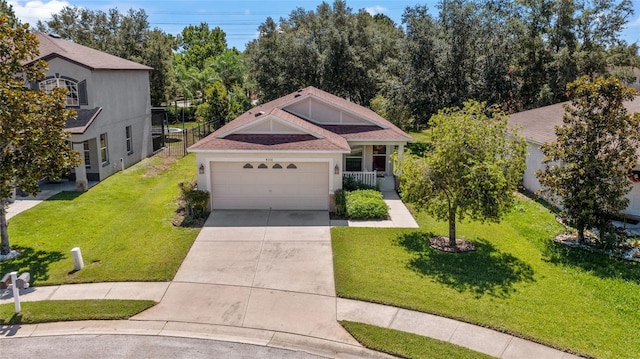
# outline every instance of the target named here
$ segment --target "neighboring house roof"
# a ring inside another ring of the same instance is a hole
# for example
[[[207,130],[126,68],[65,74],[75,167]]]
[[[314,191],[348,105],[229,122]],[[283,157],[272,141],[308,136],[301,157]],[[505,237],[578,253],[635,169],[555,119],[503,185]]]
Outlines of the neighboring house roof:
[[[563,125],[563,116],[565,112],[563,105],[571,103],[565,102],[539,108],[516,113],[510,116],[508,123],[509,127],[519,129],[519,134],[524,137],[529,141],[539,144],[556,141],[555,127]],[[640,112],[640,96],[638,96],[632,101],[624,102],[624,105],[629,113]]]
[[[76,110],[77,116],[74,118],[67,119],[65,126],[65,130],[69,131],[72,134],[83,134],[98,116],[101,113],[102,109],[101,107],[97,107],[93,109],[80,109]]]
[[[308,87],[251,109],[189,148],[191,152],[236,150],[257,151],[279,150],[290,151],[327,151],[350,152],[350,147],[347,140],[396,141],[407,142],[413,139],[397,127],[371,110],[313,87]],[[289,110],[295,104],[310,99],[318,101],[361,120],[361,124],[323,124],[315,122],[313,118],[306,118]],[[251,128],[272,120],[282,129],[280,133],[276,130],[271,133],[256,130],[253,134]]]
[[[39,46],[40,53],[39,57],[35,58],[31,62],[41,59],[47,61],[53,58],[59,57],[87,68],[91,70],[136,70],[151,71],[153,68],[128,60],[66,40],[39,32],[34,32],[40,43]]]

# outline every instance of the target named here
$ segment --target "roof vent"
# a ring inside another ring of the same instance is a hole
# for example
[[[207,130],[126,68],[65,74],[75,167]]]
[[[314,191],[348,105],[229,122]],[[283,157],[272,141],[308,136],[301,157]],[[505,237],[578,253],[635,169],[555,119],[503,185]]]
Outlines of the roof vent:
[[[265,114],[265,112],[263,111],[258,111],[255,115],[255,117],[261,116]]]
[[[48,35],[53,38],[59,39],[60,37],[61,39],[61,36],[57,34],[53,33],[49,33]]]
[[[293,96],[296,98],[302,96],[300,95],[302,94],[298,93]]]

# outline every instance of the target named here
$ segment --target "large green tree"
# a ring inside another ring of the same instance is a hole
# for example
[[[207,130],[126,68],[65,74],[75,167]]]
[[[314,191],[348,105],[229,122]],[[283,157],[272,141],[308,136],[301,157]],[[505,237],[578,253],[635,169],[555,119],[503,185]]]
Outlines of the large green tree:
[[[37,81],[43,79],[46,71],[46,62],[38,61],[25,65],[38,56],[39,52],[37,37],[30,33],[26,24],[13,27],[4,16],[0,16],[0,48],[7,49],[0,58],[0,235],[1,239],[0,254],[4,255],[10,253],[10,246],[7,228],[6,211],[8,200],[17,188],[32,194],[39,192],[38,183],[43,177],[58,178],[78,162],[78,155],[70,150],[67,134],[64,130],[66,119],[72,114],[65,110],[65,90],[57,89],[50,93],[35,91],[25,87],[25,81]]]
[[[206,60],[219,56],[227,49],[226,34],[220,27],[210,28],[208,23],[203,22],[198,25],[190,25],[184,28],[177,38],[179,46],[180,61],[184,64],[186,68],[196,68],[200,70],[204,69]]]
[[[632,188],[632,183],[629,178],[632,168],[638,164],[637,150],[640,143],[640,113],[628,114],[623,102],[633,99],[636,93],[634,89],[625,86],[616,78],[605,79],[601,77],[594,79],[585,76],[566,86],[572,103],[566,106],[562,125],[556,128],[556,141],[542,145],[544,169],[536,173],[543,187],[541,193],[561,207],[562,217],[578,230],[578,241],[585,242],[584,230],[596,227],[600,229],[600,239],[603,240],[611,218],[627,207],[628,203],[626,195]]]
[[[20,23],[16,16],[12,5],[8,3],[4,0],[0,0],[0,16],[5,16],[10,26],[14,27],[18,25]]]
[[[268,101],[311,85],[366,106],[380,89],[380,84],[385,77],[386,64],[391,58],[399,58],[398,43],[403,37],[402,31],[386,16],[372,16],[364,10],[354,12],[344,1],[336,0],[331,4],[323,2],[312,12],[299,7],[291,12],[287,18],[282,18],[278,24],[270,18],[260,25],[258,38],[248,44],[246,52],[251,76],[256,85],[260,101]]]
[[[449,108],[441,110],[431,118],[434,148],[424,158],[409,154],[400,163],[400,191],[403,199],[416,205],[418,209],[424,210],[439,220],[449,221],[449,246],[455,248],[456,244],[456,222],[467,217],[473,220],[498,222],[513,205],[515,192],[525,170],[526,143],[523,138],[507,129],[507,114],[495,107],[487,107],[485,103],[470,100],[465,102],[463,108]]]

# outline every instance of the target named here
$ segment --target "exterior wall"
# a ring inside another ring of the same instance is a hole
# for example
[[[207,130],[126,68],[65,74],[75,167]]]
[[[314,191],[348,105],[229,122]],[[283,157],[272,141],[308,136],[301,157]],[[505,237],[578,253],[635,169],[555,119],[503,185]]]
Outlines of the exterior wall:
[[[526,169],[524,174],[523,183],[524,187],[529,191],[534,193],[539,190],[541,186],[535,174],[537,170],[542,169],[543,165],[542,164],[543,155],[539,144],[528,142],[528,147],[526,163]]]
[[[395,151],[397,147],[402,147],[404,152],[404,147],[405,143],[396,142],[390,143],[386,142],[380,143],[372,143],[356,142],[350,141],[349,144],[351,147],[360,145],[363,146],[363,167],[362,171],[369,172],[373,171],[373,145],[387,145],[386,158],[386,170],[384,174],[389,176],[393,175],[393,161],[391,160],[391,156]],[[344,168],[346,159],[343,157],[342,165]],[[346,155],[342,156],[346,157]]]
[[[86,80],[87,85],[88,105],[79,108],[91,109],[102,106],[102,111],[84,134],[73,134],[71,141],[77,143],[89,140],[91,145],[90,149],[91,165],[87,170],[87,176],[91,179],[101,180],[124,168],[128,167],[147,157],[152,153],[149,75],[147,71],[108,70],[100,71],[91,71],[84,67],[59,58],[54,58],[49,61],[48,77],[58,75],[72,78],[78,81]],[[103,132],[107,134],[109,161],[104,164],[100,154],[100,136]],[[126,126],[131,126],[133,153],[128,153],[126,145]]]
[[[317,123],[328,125],[336,125],[340,124],[347,125],[369,125],[371,123],[360,118],[359,117],[323,102],[315,99],[307,99],[289,106],[286,109],[297,115],[301,116]]]
[[[257,152],[235,153],[206,153],[198,152],[196,155],[197,181],[198,189],[204,190],[211,193],[210,173],[211,169],[210,162],[214,161],[240,162],[244,161],[249,162],[263,162],[267,163],[295,161],[300,162],[323,162],[328,163],[329,173],[326,174],[329,176],[329,187],[326,192],[329,199],[334,194],[335,190],[342,188],[342,154],[338,153],[291,153],[283,152],[265,153]],[[335,173],[335,166],[338,165],[338,174]],[[200,173],[200,166],[204,167],[203,173]]]

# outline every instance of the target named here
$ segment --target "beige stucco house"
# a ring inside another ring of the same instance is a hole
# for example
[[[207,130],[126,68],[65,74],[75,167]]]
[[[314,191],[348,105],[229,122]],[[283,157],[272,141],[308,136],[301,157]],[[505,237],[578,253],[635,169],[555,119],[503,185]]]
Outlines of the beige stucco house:
[[[71,177],[75,179],[78,190],[86,189],[88,181],[99,181],[138,162],[152,153],[149,73],[152,68],[50,35],[36,32],[39,42],[40,56],[32,61],[41,59],[47,62],[49,67],[44,81],[29,84],[33,89],[50,90],[56,87],[66,88],[68,92],[66,97],[67,107],[75,109],[78,117],[67,120],[66,128],[71,134],[71,146],[81,154],[82,163],[72,170]]]
[[[394,125],[371,110],[313,87],[308,87],[252,109],[248,111],[189,148],[189,152],[196,153],[198,172],[197,187],[211,193],[211,209],[272,209],[325,210],[330,209],[334,192],[342,187],[343,175],[354,176],[365,182],[375,182],[376,177],[393,175],[390,155],[397,150],[402,154],[405,145],[412,138]]]
[[[555,141],[556,137],[555,132],[555,127],[563,125],[563,116],[565,112],[563,105],[567,103],[561,103],[521,112],[511,115],[508,123],[511,128],[519,129],[519,133],[527,140],[528,147],[527,160],[527,166],[523,180],[523,185],[528,191],[535,192],[541,189],[541,185],[536,176],[536,171],[543,168],[542,160],[543,156],[540,146],[544,143],[549,143]],[[633,190],[628,194],[629,201],[629,205],[625,211],[626,214],[636,217],[640,217],[640,176],[637,180],[631,175],[629,179],[633,181]],[[625,102],[625,107],[629,113],[640,112],[640,95],[632,101]],[[636,175],[640,175],[640,164],[633,170]]]

